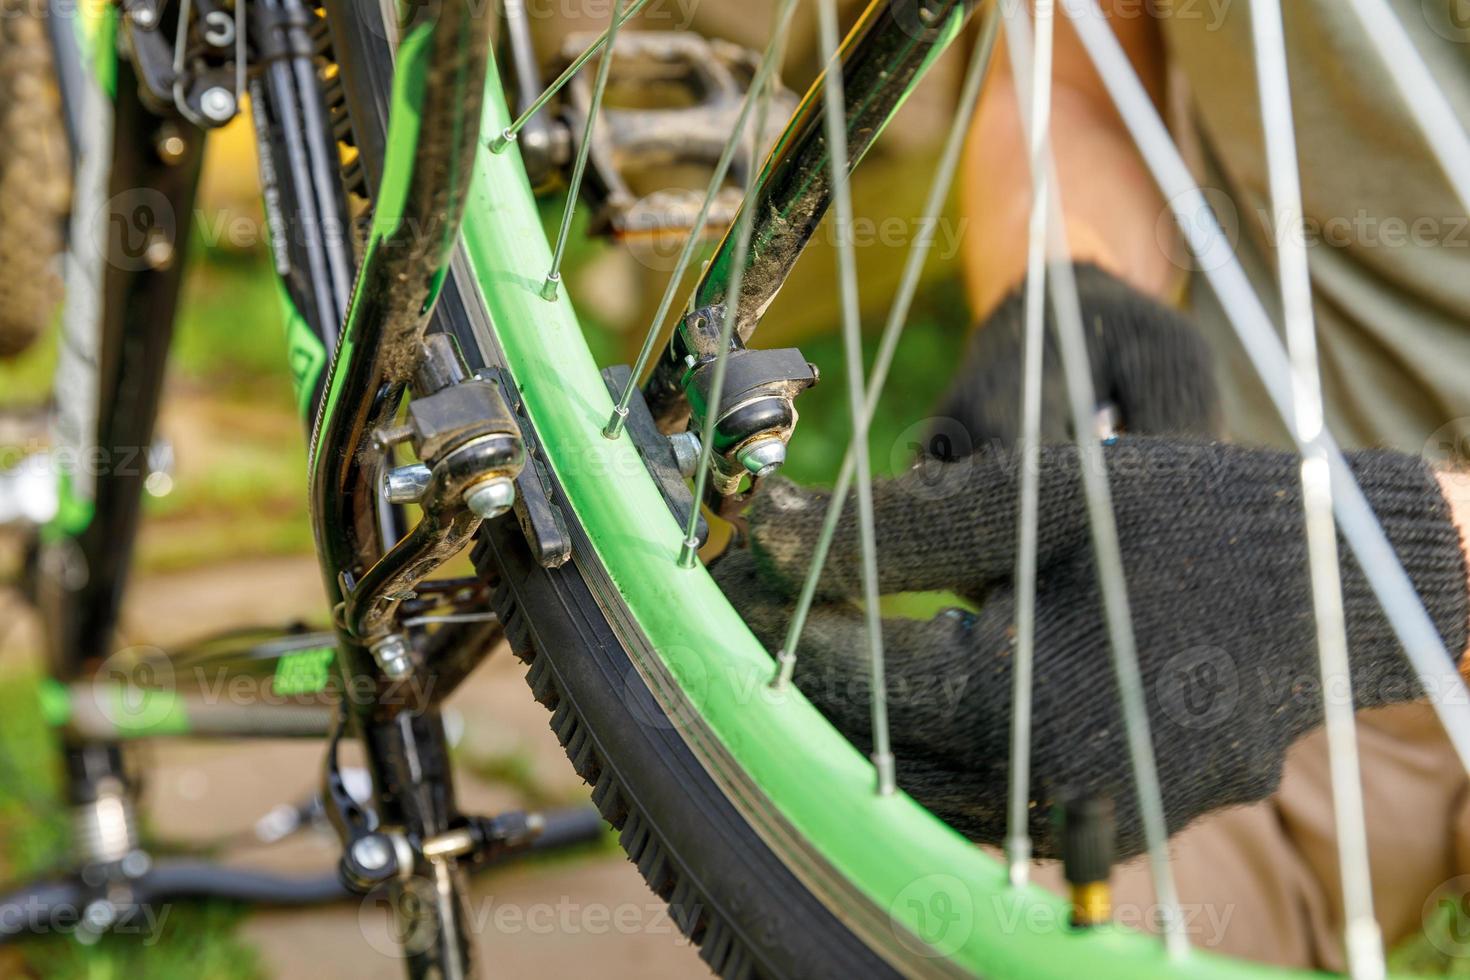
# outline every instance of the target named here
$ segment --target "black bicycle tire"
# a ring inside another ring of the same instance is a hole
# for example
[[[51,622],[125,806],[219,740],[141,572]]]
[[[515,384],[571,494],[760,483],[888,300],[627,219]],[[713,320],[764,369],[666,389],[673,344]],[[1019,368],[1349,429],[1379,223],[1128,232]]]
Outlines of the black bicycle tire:
[[[715,974],[727,978],[768,977],[895,977],[900,974],[873,946],[873,922],[884,919],[884,910],[834,908],[807,887],[756,831],[704,765],[677,723],[656,724],[667,716],[642,677],[591,580],[601,572],[587,536],[569,520],[574,559],[557,569],[544,568],[533,559],[522,532],[513,521],[503,520],[483,528],[475,550],[476,564],[498,582],[493,603],[514,652],[529,665],[527,677],[534,696],[551,710],[551,726],[579,774],[593,786],[593,800],[606,820],[620,831],[619,842],[655,894],[668,903],[674,920]],[[326,7],[358,149],[365,158],[384,145],[392,70],[375,0],[328,0]],[[437,306],[433,327],[456,335],[473,369],[499,361],[476,285],[461,283],[453,270]],[[363,159],[372,187],[382,160]],[[529,440],[536,441],[529,420],[522,418]],[[930,961],[936,972],[943,972],[942,961]],[[855,919],[869,925],[860,936]]]

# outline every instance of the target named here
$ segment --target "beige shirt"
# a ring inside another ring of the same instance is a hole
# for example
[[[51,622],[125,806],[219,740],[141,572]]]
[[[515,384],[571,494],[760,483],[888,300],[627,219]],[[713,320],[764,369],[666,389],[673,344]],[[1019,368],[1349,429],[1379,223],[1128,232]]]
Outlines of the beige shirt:
[[[1470,431],[1470,219],[1443,176],[1354,14],[1345,0],[1284,0],[1283,7],[1325,390],[1331,427],[1344,446],[1389,446],[1417,454],[1428,445],[1439,455]],[[1163,29],[1175,74],[1186,87],[1206,187],[1264,299],[1273,295],[1263,251],[1267,184],[1252,55],[1249,2],[1217,0],[1159,0]],[[1389,0],[1461,120],[1470,120],[1470,5],[1461,0]],[[1244,442],[1280,441],[1282,431],[1209,289],[1199,282],[1192,298],[1218,355],[1232,433]]]
[[[1324,383],[1331,428],[1346,447],[1382,446],[1470,463],[1470,262],[1470,220],[1442,175],[1345,0],[1283,0]],[[1195,942],[1227,953],[1284,965],[1343,969],[1341,897],[1324,738],[1319,731],[1291,748],[1280,793],[1264,804],[1218,813],[1199,821],[1172,841],[1181,893]],[[1414,704],[1358,714],[1376,909],[1389,945],[1413,940],[1437,897],[1460,898],[1450,881],[1470,871],[1470,785],[1428,706]],[[1177,92],[1189,109],[1192,146],[1203,184],[1269,309],[1275,308],[1263,219],[1267,187],[1251,46],[1249,0],[1158,0]],[[1285,433],[1207,285],[1196,275],[1191,301],[1216,352],[1230,433],[1239,442],[1281,444]],[[1390,0],[1462,120],[1470,119],[1470,5],[1460,0]],[[1119,872],[1117,900],[1124,909],[1145,909],[1152,900],[1145,865],[1137,862]]]

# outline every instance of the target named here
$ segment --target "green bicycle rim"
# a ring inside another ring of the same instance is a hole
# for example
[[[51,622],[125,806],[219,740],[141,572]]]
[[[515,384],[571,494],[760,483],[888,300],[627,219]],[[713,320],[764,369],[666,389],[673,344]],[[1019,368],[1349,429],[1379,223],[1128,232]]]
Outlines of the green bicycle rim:
[[[687,718],[686,739],[761,836],[808,886],[860,896],[889,928],[889,936],[865,935],[877,948],[900,949],[898,964],[904,971],[1032,978],[1072,978],[1083,963],[1090,977],[1130,980],[1147,977],[1235,978],[1300,975],[1197,951],[1182,959],[1170,959],[1157,939],[1120,928],[1072,930],[1064,901],[1036,887],[1011,889],[1004,868],[906,795],[877,796],[870,764],[798,691],[777,694],[766,687],[775,665],[704,568],[681,569],[676,562],[682,536],[627,433],[608,441],[600,431],[613,406],[568,298],[545,301],[539,291],[552,258],[517,149],[494,153],[481,144],[462,239],[510,371],[545,454],[595,554],[575,556],[605,584],[603,602],[655,696],[673,716]],[[482,133],[499,133],[510,122],[497,74],[490,71]]]

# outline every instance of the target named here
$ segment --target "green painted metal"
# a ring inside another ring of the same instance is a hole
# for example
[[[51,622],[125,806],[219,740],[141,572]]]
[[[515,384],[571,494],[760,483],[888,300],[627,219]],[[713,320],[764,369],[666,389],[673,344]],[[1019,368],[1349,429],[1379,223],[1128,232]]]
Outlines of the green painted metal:
[[[116,41],[119,11],[118,5],[107,0],[79,0],[69,19],[72,23],[84,61],[91,69],[96,80],[109,96],[116,95],[117,63]]]
[[[284,696],[321,693],[328,686],[336,651],[334,647],[322,646],[293,652],[283,655],[277,662],[272,681],[273,694]]]
[[[62,727],[70,721],[72,714],[70,694],[65,684],[54,678],[48,677],[42,679],[39,685],[38,694],[41,712],[46,724],[51,727]]]
[[[703,568],[681,569],[676,563],[682,535],[626,433],[611,441],[601,431],[613,405],[583,338],[573,307],[565,296],[548,304],[539,292],[551,256],[518,151],[496,154],[482,147],[471,191],[463,239],[517,387],[570,503],[623,601],[676,683],[723,750],[820,857],[889,915],[900,942],[922,944],[934,955],[977,975],[1026,978],[1114,978],[1173,977],[1211,978],[1284,976],[1284,972],[1195,952],[1186,960],[1170,961],[1158,940],[1117,928],[1077,932],[1067,927],[1064,903],[1037,888],[1011,890],[1002,864],[972,845],[904,794],[883,798],[872,793],[872,769],[866,760],[794,688],[777,694],[767,686],[773,663]],[[509,118],[495,71],[491,71],[483,132],[501,132]],[[705,736],[690,727],[692,741]]]
[[[58,504],[56,512],[48,523],[40,529],[43,542],[52,543],[63,538],[75,538],[81,535],[91,523],[95,515],[95,502],[80,495],[77,491],[72,473],[63,469],[58,477]]]
[[[287,362],[300,415],[310,421],[313,408],[312,397],[321,374],[327,363],[329,355],[322,341],[312,329],[295,305],[283,280],[276,278],[282,308],[287,346]]]
[[[401,224],[412,174],[415,152],[421,121],[420,110],[427,72],[427,61],[434,24],[426,23],[418,26],[403,39],[398,48],[390,114],[391,123],[383,173],[374,206],[370,237],[360,265],[366,267],[372,256]],[[340,397],[348,375],[346,366],[355,355],[357,330],[354,326],[360,315],[360,296],[355,290],[328,375],[323,407],[323,418],[340,409]],[[324,425],[316,425],[315,439],[320,440],[328,428]],[[313,459],[320,448],[319,442],[313,444]]]
[[[105,705],[103,712],[112,723],[119,737],[130,738],[159,735],[179,735],[188,733],[190,727],[184,701],[177,691],[142,689],[122,683],[104,683],[99,681],[92,685],[92,695]]]

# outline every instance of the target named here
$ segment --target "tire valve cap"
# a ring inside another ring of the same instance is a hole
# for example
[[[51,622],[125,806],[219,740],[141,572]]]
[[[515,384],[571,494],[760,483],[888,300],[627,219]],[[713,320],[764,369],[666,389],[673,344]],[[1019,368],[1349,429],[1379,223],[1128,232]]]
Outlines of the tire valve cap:
[[[1115,815],[1113,801],[1105,797],[1083,796],[1066,800],[1054,810],[1054,819],[1061,846],[1064,874],[1069,886],[1072,925],[1077,928],[1089,928],[1105,924],[1112,918],[1112,905],[1109,879],[1114,858],[1115,836]]]

